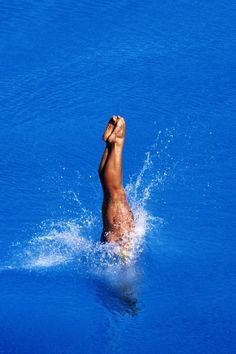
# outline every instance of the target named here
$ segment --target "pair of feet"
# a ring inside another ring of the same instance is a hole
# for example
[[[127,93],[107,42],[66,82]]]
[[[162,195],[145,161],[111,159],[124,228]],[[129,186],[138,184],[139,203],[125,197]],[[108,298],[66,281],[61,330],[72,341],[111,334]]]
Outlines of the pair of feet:
[[[103,139],[104,141],[112,144],[117,143],[115,144],[123,145],[124,141],[125,133],[125,121],[123,117],[113,115],[109,121],[105,131],[103,135]]]

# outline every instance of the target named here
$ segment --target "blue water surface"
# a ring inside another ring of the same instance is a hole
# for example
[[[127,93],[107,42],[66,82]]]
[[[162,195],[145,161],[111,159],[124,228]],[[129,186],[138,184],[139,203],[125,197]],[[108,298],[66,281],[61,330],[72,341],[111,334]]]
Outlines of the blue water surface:
[[[0,114],[0,219],[0,354],[80,353],[219,354],[232,354],[236,352],[235,163],[235,67],[236,57],[235,8],[232,1],[202,0],[193,1],[75,0],[0,0],[0,7]],[[124,183],[138,221],[140,236],[132,264],[122,267],[119,260],[97,244],[102,229],[101,214],[102,193],[97,176],[97,169],[104,146],[101,136],[111,114],[121,114],[127,119],[127,134],[124,153]]]

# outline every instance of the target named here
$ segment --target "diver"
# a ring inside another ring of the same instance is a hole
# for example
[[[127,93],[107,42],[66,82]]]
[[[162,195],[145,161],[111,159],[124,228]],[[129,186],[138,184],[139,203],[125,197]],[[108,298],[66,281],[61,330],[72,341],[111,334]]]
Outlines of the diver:
[[[122,247],[123,250],[127,249],[127,238],[133,229],[134,227],[134,217],[130,206],[128,202],[122,182],[122,154],[126,127],[124,118],[120,116],[112,116],[103,135],[103,140],[105,141],[106,145],[99,167],[99,175],[104,194],[102,207],[103,227],[101,238],[101,242],[112,242],[117,244]]]
[[[103,139],[106,145],[99,167],[99,175],[103,191],[103,203],[102,207],[103,227],[101,238],[101,243],[111,243],[115,246],[114,251],[119,257],[122,263],[125,267],[120,268],[121,282],[119,279],[115,285],[114,292],[123,305],[122,309],[131,316],[137,315],[139,311],[137,304],[137,299],[135,295],[134,278],[130,278],[129,270],[126,266],[130,264],[129,261],[132,260],[132,242],[135,223],[133,213],[129,204],[127,198],[122,182],[122,154],[124,143],[126,126],[124,118],[120,116],[112,116],[103,135]]]

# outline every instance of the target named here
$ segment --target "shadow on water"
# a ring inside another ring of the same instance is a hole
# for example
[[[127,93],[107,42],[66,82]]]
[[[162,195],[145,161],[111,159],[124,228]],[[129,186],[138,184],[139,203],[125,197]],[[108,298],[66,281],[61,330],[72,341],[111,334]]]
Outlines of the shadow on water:
[[[103,275],[103,277],[94,279],[95,288],[96,294],[103,306],[108,309],[111,313],[115,314],[119,314],[123,316],[128,315],[132,317],[137,316],[141,310],[138,301],[138,287],[141,276],[141,272],[137,268],[132,267],[122,268],[117,272],[113,273],[108,270]]]

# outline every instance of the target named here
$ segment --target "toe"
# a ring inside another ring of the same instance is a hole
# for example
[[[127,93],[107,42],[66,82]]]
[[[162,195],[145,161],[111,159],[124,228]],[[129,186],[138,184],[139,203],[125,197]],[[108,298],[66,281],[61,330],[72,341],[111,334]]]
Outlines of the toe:
[[[111,121],[115,124],[116,124],[119,116],[116,116],[114,115],[112,116],[110,121]]]
[[[121,126],[125,126],[125,121],[123,117],[121,116],[117,116],[117,125],[121,127]]]

